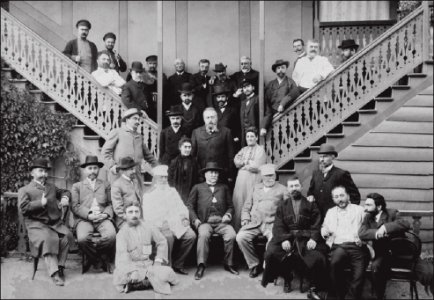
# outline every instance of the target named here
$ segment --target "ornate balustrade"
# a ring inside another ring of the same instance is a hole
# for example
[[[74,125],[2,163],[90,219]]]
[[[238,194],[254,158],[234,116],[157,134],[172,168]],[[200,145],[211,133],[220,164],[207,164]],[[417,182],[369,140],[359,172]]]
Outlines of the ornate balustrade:
[[[121,115],[126,108],[121,101],[120,97],[108,89],[103,87],[87,72],[72,61],[66,56],[20,22],[1,7],[1,56],[8,64],[32,83],[102,137],[106,138],[111,130],[121,126]],[[158,156],[158,125],[151,120],[147,119],[142,122],[139,130],[144,136],[148,146],[155,156]]]
[[[373,42],[343,64],[323,81],[300,96],[295,103],[284,112],[275,116],[273,120],[273,126],[265,138],[265,149],[269,161],[281,167],[323,136],[379,94],[428,58],[428,44],[429,24],[427,15],[429,11],[427,7],[421,6],[400,22],[396,24],[380,36]]]

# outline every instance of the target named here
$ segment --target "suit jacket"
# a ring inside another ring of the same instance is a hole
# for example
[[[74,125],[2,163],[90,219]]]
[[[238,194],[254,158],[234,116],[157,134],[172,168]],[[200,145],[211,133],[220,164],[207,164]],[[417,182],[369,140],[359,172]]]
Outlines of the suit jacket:
[[[220,126],[222,126],[230,129],[233,138],[237,138],[236,137],[240,138],[240,133],[241,129],[240,128],[239,111],[235,106],[231,106],[227,105],[223,113],[221,112],[220,108],[217,108],[218,124]]]
[[[257,95],[253,95],[250,99],[244,99],[241,103],[240,111],[241,131],[241,138],[242,142],[241,147],[245,146],[245,130],[249,127],[253,126],[259,131],[259,99]],[[247,107],[247,101],[249,101],[249,105]]]
[[[191,82],[190,81],[190,77],[191,79],[192,74],[185,71],[182,75],[177,75],[179,74],[175,73],[168,78],[168,89],[169,97],[167,103],[163,104],[164,108],[164,110],[168,110],[171,106],[180,104],[181,102],[178,91],[181,90],[181,87],[183,83]]]
[[[57,254],[59,250],[59,238],[57,233],[67,235],[69,240],[73,243],[73,238],[71,232],[64,224],[62,218],[62,210],[59,206],[61,197],[66,196],[71,200],[71,194],[69,191],[60,189],[48,182],[44,186],[32,180],[29,184],[23,187],[18,190],[18,204],[23,215],[31,246],[32,255],[36,256],[48,254]],[[43,206],[41,200],[44,192],[48,202]]]
[[[210,134],[206,132],[205,126],[201,126],[193,131],[192,138],[192,156],[196,157],[199,164],[200,169],[204,168],[207,162],[215,162],[228,173],[233,167],[233,159],[234,155],[232,134],[228,128],[224,127],[219,127],[217,132]]]
[[[78,54],[78,41],[77,39],[73,39],[67,43],[63,52],[68,57],[75,62],[75,61],[72,56],[77,56]],[[91,60],[92,58],[91,67],[91,72],[95,71],[98,67],[97,63],[98,51],[96,46],[93,42],[89,41],[88,40],[91,50]]]
[[[203,182],[194,186],[190,193],[187,206],[189,210],[190,218],[193,225],[196,219],[198,219],[203,223],[207,222],[209,215],[211,206],[214,206],[222,216],[228,214],[232,218],[234,211],[231,194],[229,189],[227,185],[218,183],[215,185],[214,194],[211,190],[207,183]],[[214,196],[218,203],[211,203]]]
[[[405,236],[404,232],[410,229],[410,225],[408,221],[399,218],[399,212],[395,209],[387,209],[381,213],[380,218],[378,224],[375,219],[375,215],[370,214],[366,214],[364,218],[361,226],[359,230],[359,239],[366,241],[373,241],[373,246],[375,253],[377,257],[386,255],[389,249],[388,244],[391,237],[401,236]],[[376,239],[375,235],[376,231],[384,224],[388,236],[384,238]]]
[[[253,69],[246,73],[244,73],[241,71],[236,72],[231,75],[230,77],[231,79],[237,87],[240,87],[244,79],[246,79],[252,82],[256,93],[259,93],[259,72]]]
[[[186,131],[182,125],[176,133],[175,133],[171,125],[161,131],[160,136],[159,144],[160,156],[160,163],[165,165],[169,165],[172,159],[173,159],[179,154],[179,150],[178,143],[182,136],[186,135]]]
[[[187,137],[191,138],[193,130],[199,127],[203,124],[203,119],[202,114],[198,107],[193,104],[195,103],[192,103],[192,104],[188,110],[186,110],[183,104],[176,105],[176,107],[182,109],[183,113],[183,120],[182,127],[184,127],[185,133]]]
[[[111,200],[111,188],[109,183],[97,178],[95,182],[95,189],[93,189],[91,185],[87,179],[80,182],[73,184],[71,194],[72,196],[71,209],[75,217],[75,226],[82,221],[88,221],[88,215],[93,203],[93,201],[95,198],[102,213],[106,213],[109,217],[109,221],[113,219],[113,210]]]
[[[200,111],[203,111],[206,106],[206,100],[210,87],[209,83],[210,77],[209,75],[202,76],[200,72],[191,75],[190,79],[190,83],[193,87],[193,91],[195,96],[197,106]],[[204,89],[203,84],[205,84],[205,88]]]
[[[111,62],[109,63],[114,65],[114,70],[119,73],[120,72],[125,72],[127,69],[127,65],[123,59],[119,56],[119,59],[116,58],[116,54],[111,50],[106,49],[109,54],[110,61]]]
[[[323,173],[318,169],[313,172],[311,180],[309,189],[307,194],[308,196],[312,195],[314,196],[320,210],[323,219],[328,209],[335,206],[332,197],[331,192],[333,188],[340,185],[345,187],[347,191],[350,196],[351,203],[359,205],[361,197],[358,189],[356,185],[355,185],[349,172],[340,168],[333,166],[329,172],[328,172],[326,177],[324,177]]]
[[[147,89],[146,85],[142,82],[137,82],[133,80],[129,80],[126,84],[123,85],[122,90],[121,99],[127,108],[136,108],[142,110],[148,111],[149,106],[148,102],[153,100],[148,98],[149,93],[145,90]]]
[[[142,198],[144,191],[143,182],[137,178],[134,180],[134,184],[123,176],[121,176],[112,184],[111,191],[111,196],[116,225],[119,230],[120,226],[124,223],[125,219],[124,210],[124,203],[132,201],[138,201],[142,207]]]
[[[189,194],[193,186],[199,182],[199,171],[198,164],[195,158],[190,155],[186,157],[180,154],[171,161],[168,171],[168,182],[170,186],[175,187],[186,205],[188,201]]]
[[[240,101],[239,99],[234,99],[233,94],[238,88],[233,80],[229,77],[224,81],[222,81],[218,78],[216,77],[214,81],[213,85],[210,85],[206,101],[207,105],[207,107],[213,107],[217,109],[218,107],[217,103],[215,100],[215,96],[213,95],[214,89],[215,86],[219,85],[223,85],[226,89],[230,91],[229,95],[228,104],[231,106],[235,106],[239,107]]]

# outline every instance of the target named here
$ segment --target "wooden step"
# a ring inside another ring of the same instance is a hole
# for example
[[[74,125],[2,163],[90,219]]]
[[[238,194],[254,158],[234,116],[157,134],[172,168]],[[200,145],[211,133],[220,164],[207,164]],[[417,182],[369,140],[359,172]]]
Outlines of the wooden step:
[[[386,201],[392,200],[397,201],[407,201],[410,205],[412,201],[426,202],[430,202],[432,206],[433,194],[433,189],[420,189],[410,188],[406,189],[402,188],[397,188],[393,189],[389,188],[380,187],[375,189],[375,192],[379,193],[385,197]],[[366,199],[366,195],[370,193],[374,192],[371,188],[367,188],[359,187],[359,191],[361,195],[362,199]],[[406,209],[410,209],[409,207]]]
[[[411,73],[406,75],[409,77],[414,78],[426,78],[427,76],[427,74],[421,73]]]
[[[423,95],[418,95],[414,97],[405,103],[404,106],[407,107],[413,106],[416,107],[433,107],[433,95],[427,95],[421,94]]]
[[[343,126],[359,126],[362,124],[359,122],[355,122],[345,121],[341,123]]]
[[[425,107],[401,107],[391,115],[387,120],[390,121],[397,121],[418,122],[433,122],[433,110]]]
[[[86,140],[99,140],[100,137],[96,135],[97,136],[93,135],[85,135],[82,137]]]
[[[360,187],[371,188],[373,191],[377,188],[407,188],[428,189],[432,189],[433,175],[407,175],[385,174],[352,174],[352,177],[356,186]]]
[[[433,87],[431,84],[431,86],[427,88],[418,94],[421,95],[433,95]]]
[[[346,135],[343,133],[327,133],[325,136],[328,138],[342,138]]]
[[[394,98],[390,97],[378,97],[374,98],[376,100],[374,101],[383,102],[390,102],[394,100]]]
[[[12,79],[12,70],[14,69],[10,68],[1,68],[1,72],[3,77],[6,79]]]
[[[74,127],[72,128],[84,128],[87,126],[83,124],[76,124],[72,126]]]
[[[357,111],[361,114],[373,114],[377,113],[377,110],[375,109],[360,109]]]
[[[370,132],[382,132],[405,133],[429,134],[434,134],[433,126],[433,122],[416,122],[394,121],[390,121],[386,120],[376,127]]]
[[[9,79],[9,82],[15,86],[18,90],[23,91],[27,89],[27,80],[25,79]]]
[[[359,160],[378,161],[423,161],[432,163],[433,159],[433,150],[428,148],[407,148],[385,147],[364,147],[350,146],[339,153],[339,159],[346,160],[354,160],[361,161]]]
[[[392,89],[397,90],[409,90],[411,87],[408,85],[394,85],[393,84]]]
[[[336,166],[346,170],[350,170],[351,174],[368,174],[372,173],[377,174],[389,174],[422,175],[433,175],[433,164],[425,162],[406,162],[398,161],[394,162],[388,161],[363,161],[345,160],[341,160],[338,156],[338,158],[335,162]]]
[[[372,132],[360,138],[360,139],[352,145],[354,146],[375,146],[382,147],[387,146],[396,147],[419,148],[433,148],[433,135],[416,134],[394,133],[378,133]]]

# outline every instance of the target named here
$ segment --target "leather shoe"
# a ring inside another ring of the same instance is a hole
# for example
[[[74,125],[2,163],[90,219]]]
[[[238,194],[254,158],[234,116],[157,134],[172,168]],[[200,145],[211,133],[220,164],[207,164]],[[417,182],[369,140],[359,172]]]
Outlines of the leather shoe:
[[[60,286],[64,286],[64,280],[60,277],[59,272],[60,271],[56,271],[51,277],[53,281],[56,284],[54,285]]]
[[[249,275],[250,278],[254,278],[256,277],[263,271],[262,266],[258,265],[254,267],[253,267],[250,272]]]
[[[182,275],[188,275],[188,272],[183,268],[173,268],[174,272],[175,272]]]
[[[323,299],[317,292],[315,287],[310,287],[307,296],[308,299],[321,300]]]
[[[286,293],[290,293],[292,290],[291,286],[291,282],[287,280],[284,280],[283,292]]]
[[[224,264],[224,269],[229,272],[235,275],[237,275],[240,273],[236,270],[235,270],[233,266],[225,265]]]
[[[205,270],[205,266],[202,264],[200,264],[197,269],[196,273],[195,274],[195,278],[196,280],[200,280],[203,276],[204,270]]]
[[[65,267],[63,266],[58,266],[58,270],[59,276],[63,281],[65,281],[65,277],[64,272]]]

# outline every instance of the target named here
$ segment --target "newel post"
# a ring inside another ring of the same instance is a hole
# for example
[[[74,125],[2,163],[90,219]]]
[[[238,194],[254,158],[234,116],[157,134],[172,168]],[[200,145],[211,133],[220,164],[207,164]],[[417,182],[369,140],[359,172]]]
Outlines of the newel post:
[[[422,44],[423,50],[423,60],[426,61],[430,59],[430,46],[431,37],[430,34],[430,12],[429,5],[430,1],[422,1],[423,13],[423,34],[422,38],[423,46]]]

